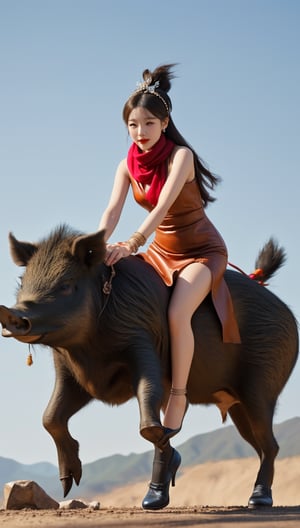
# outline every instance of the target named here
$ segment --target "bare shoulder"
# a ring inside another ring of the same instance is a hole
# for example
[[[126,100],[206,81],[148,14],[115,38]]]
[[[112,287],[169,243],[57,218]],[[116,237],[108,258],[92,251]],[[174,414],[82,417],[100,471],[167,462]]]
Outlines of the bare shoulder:
[[[118,170],[119,170],[127,174],[129,174],[127,163],[127,158],[125,158],[121,160],[118,166]]]
[[[193,153],[191,149],[185,146],[176,146],[174,149],[170,158],[169,167],[169,175],[173,171],[179,172],[185,177],[185,181],[189,182],[193,180],[195,176],[194,159]]]
[[[174,161],[177,159],[182,160],[189,161],[193,162],[193,153],[189,147],[176,145],[173,151],[171,156],[171,160]]]
[[[120,161],[120,162],[117,169],[117,174],[119,178],[130,179],[129,171],[128,169],[127,162],[127,158],[125,158]]]

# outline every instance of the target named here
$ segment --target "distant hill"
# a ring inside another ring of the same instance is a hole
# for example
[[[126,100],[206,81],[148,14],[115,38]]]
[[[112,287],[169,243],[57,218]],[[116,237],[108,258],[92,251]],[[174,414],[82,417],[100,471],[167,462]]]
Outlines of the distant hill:
[[[238,458],[243,458],[257,456],[255,451],[248,443],[243,440],[235,427],[231,425],[208,433],[195,436],[180,446],[180,452],[185,466],[195,465],[201,463],[212,461],[226,460]],[[296,417],[274,426],[274,435],[280,447],[279,453],[277,458],[283,458],[300,455],[300,418]]]
[[[151,474],[153,450],[141,454],[115,455],[97,460],[95,462],[83,465],[83,476],[79,488],[74,487],[69,495],[73,498],[80,497],[93,497],[109,491],[116,487],[133,482],[137,482],[142,480],[149,481]],[[240,436],[234,426],[230,425],[205,434],[196,435],[178,447],[182,457],[182,467],[194,466],[206,462],[245,458],[256,456],[254,451]],[[0,457],[0,487],[2,488],[5,483],[14,480],[23,479],[36,481],[56,500],[62,500],[62,491],[57,468],[53,465],[45,462],[29,465],[23,465],[13,460]],[[284,458],[300,455],[300,418],[296,417],[274,426],[274,433],[280,447],[278,458]]]
[[[185,507],[211,506],[212,508],[219,507],[229,507],[246,506],[252,491],[258,467],[258,459],[251,457],[221,461],[207,462],[193,466],[185,467],[179,471],[176,481],[176,486],[170,488],[170,506],[178,508]],[[300,495],[300,456],[276,460],[276,466],[274,482],[272,487],[274,506],[294,506],[299,513]],[[96,495],[93,499],[100,502],[102,508],[128,508],[141,507],[141,502],[148,488],[148,481],[142,481],[128,484],[114,489],[109,492]],[[240,526],[239,517],[234,512],[233,517],[219,520],[221,526]],[[266,518],[257,518],[257,511],[249,524],[260,528],[269,524]],[[218,521],[207,520],[205,527],[211,523],[214,527],[219,525]],[[185,526],[179,519],[170,525]],[[275,517],[269,526],[278,526]],[[202,526],[201,521],[195,521],[197,526]],[[284,526],[290,526],[287,521]]]

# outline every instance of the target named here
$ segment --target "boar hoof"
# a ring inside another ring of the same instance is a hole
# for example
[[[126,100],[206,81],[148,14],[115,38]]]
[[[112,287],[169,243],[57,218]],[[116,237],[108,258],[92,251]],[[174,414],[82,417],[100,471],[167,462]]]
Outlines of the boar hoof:
[[[143,438],[156,445],[161,441],[164,435],[164,430],[162,425],[158,422],[157,423],[141,425],[140,430],[140,434]]]
[[[73,482],[73,478],[70,474],[69,476],[60,477],[60,481],[61,481],[64,493],[64,497],[66,497],[70,491],[72,487]]]

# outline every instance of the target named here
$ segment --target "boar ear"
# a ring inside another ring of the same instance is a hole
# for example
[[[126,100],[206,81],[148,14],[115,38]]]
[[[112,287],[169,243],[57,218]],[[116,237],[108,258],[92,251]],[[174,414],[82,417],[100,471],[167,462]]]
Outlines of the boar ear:
[[[26,266],[33,255],[37,250],[38,246],[33,244],[29,242],[25,242],[19,241],[14,237],[12,233],[9,233],[9,238],[10,250],[11,256],[15,264],[19,266]]]
[[[80,261],[89,267],[103,262],[105,256],[106,250],[106,246],[104,238],[105,231],[103,230],[92,234],[79,236],[73,242],[71,250],[72,255],[76,256]]]

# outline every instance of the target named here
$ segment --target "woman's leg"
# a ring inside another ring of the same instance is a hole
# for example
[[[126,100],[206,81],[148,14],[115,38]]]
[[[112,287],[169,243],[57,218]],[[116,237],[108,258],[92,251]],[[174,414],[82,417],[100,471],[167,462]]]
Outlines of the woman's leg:
[[[177,278],[175,287],[171,297],[168,314],[169,322],[171,345],[172,377],[172,388],[177,389],[181,389],[181,395],[175,392],[170,394],[164,417],[164,426],[171,429],[175,429],[180,428],[186,408],[186,397],[184,393],[187,383],[194,352],[194,338],[191,323],[191,319],[195,311],[207,295],[211,289],[212,276],[209,268],[203,264],[195,262],[189,265],[182,270]]]

